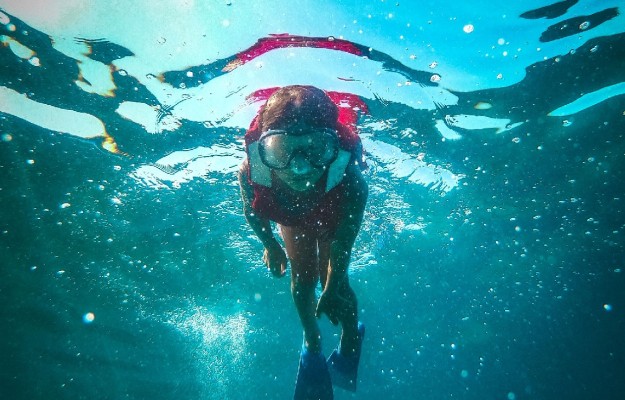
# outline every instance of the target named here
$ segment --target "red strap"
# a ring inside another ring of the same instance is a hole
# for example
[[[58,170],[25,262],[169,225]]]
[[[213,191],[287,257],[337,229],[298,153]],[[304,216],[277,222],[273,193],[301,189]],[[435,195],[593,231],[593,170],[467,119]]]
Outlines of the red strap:
[[[303,47],[328,49],[340,51],[357,55],[362,55],[361,49],[353,43],[346,40],[326,37],[309,37],[286,34],[273,34],[268,37],[259,39],[256,44],[242,52],[237,54],[237,64],[242,65],[270,51],[281,48]]]

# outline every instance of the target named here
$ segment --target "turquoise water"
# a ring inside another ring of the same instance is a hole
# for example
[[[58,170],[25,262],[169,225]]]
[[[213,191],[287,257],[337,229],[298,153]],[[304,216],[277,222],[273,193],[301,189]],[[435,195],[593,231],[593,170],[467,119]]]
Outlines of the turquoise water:
[[[0,353],[0,398],[15,399],[291,399],[302,336],[286,279],[272,279],[262,265],[262,248],[243,219],[235,172],[244,157],[242,134],[261,103],[251,96],[262,89],[298,83],[361,96],[367,107],[358,124],[367,154],[370,194],[364,224],[354,249],[350,271],[366,332],[357,394],[335,389],[335,399],[621,399],[625,391],[624,265],[625,55],[622,5],[615,1],[549,3],[530,1],[509,7],[477,2],[442,5],[435,2],[304,2],[297,7],[285,1],[265,10],[249,2],[166,1],[86,5],[76,2],[2,1],[0,63]],[[301,36],[296,45],[250,53],[255,44],[282,32]],[[337,345],[339,330],[322,320],[326,355]],[[363,55],[310,43],[353,44]]]

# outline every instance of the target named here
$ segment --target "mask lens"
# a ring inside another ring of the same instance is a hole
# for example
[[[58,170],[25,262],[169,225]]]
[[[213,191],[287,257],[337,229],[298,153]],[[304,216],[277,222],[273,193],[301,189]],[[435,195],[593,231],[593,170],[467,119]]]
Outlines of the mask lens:
[[[325,132],[312,139],[307,151],[307,158],[312,165],[316,167],[323,167],[328,165],[335,160],[338,153],[338,141],[335,135],[329,132]]]
[[[339,147],[336,131],[330,130],[316,131],[302,135],[294,134],[290,134],[285,131],[271,130],[264,133],[259,142],[259,150],[262,162],[269,167],[275,169],[284,169],[288,166],[294,156],[299,153],[303,155],[308,161],[312,165],[317,168],[326,166],[333,162],[338,153]]]
[[[262,162],[266,164],[269,168],[280,169],[286,168],[288,165],[292,156],[287,145],[287,140],[285,140],[287,136],[285,132],[281,133],[277,132],[261,138],[259,145],[259,149]]]

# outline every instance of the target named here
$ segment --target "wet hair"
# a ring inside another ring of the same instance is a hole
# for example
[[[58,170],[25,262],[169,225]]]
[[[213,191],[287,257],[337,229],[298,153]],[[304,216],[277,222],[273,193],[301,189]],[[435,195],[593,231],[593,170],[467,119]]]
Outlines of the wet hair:
[[[263,131],[271,129],[285,129],[297,125],[307,125],[313,127],[329,127],[333,128],[336,126],[338,117],[338,108],[332,101],[325,92],[313,86],[294,85],[284,87],[279,89],[270,96],[259,117],[259,128]]]

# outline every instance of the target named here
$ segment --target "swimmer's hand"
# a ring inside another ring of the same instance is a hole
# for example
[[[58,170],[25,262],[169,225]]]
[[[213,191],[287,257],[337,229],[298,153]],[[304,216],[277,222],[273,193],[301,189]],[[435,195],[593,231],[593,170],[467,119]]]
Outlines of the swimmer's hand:
[[[263,260],[265,264],[269,270],[274,276],[279,277],[283,277],[286,272],[287,258],[285,253],[281,246],[276,242],[275,245],[265,248],[264,253]]]
[[[316,317],[319,318],[325,313],[332,324],[337,325],[346,311],[351,309],[352,307],[350,300],[341,296],[335,291],[331,291],[326,289],[322,293],[319,299],[316,310]]]

